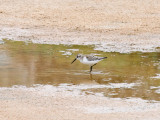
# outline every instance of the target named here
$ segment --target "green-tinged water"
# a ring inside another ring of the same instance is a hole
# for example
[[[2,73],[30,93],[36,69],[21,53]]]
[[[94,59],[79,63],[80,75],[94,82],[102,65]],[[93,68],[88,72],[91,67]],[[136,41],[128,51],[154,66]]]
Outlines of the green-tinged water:
[[[104,86],[102,87],[91,87],[85,90],[87,94],[96,93],[101,93],[107,97],[122,98],[136,97],[148,100],[155,100],[160,101],[160,53],[145,53],[137,52],[128,54],[112,53],[103,52],[94,50],[94,46],[90,46],[72,45],[74,46],[57,45],[35,44],[5,40],[0,45],[0,87],[11,87],[15,85],[23,85],[29,87],[38,84],[46,85],[47,84],[57,86],[61,84],[66,83],[70,85],[79,85],[83,84],[92,86],[97,85]],[[91,53],[96,54],[100,56],[107,56],[108,58],[100,62],[95,66],[93,67],[93,71],[90,76],[89,70],[89,66],[83,64],[78,61],[73,64],[71,64],[72,61],[78,53],[87,54]]]

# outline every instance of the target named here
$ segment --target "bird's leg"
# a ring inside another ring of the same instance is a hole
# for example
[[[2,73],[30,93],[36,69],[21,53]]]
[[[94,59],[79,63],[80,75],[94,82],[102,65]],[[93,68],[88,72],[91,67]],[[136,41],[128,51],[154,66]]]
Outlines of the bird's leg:
[[[94,67],[97,63],[93,65]]]
[[[93,65],[92,67],[91,65],[90,69],[90,73],[91,73]]]
[[[90,67],[90,73],[91,73],[93,66],[94,66],[98,63],[95,64]]]

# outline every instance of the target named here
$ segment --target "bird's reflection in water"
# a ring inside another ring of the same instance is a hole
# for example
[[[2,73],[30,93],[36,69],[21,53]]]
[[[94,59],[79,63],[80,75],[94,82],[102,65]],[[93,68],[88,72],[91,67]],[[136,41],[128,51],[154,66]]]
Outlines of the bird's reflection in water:
[[[90,73],[90,80],[93,80],[92,73]]]

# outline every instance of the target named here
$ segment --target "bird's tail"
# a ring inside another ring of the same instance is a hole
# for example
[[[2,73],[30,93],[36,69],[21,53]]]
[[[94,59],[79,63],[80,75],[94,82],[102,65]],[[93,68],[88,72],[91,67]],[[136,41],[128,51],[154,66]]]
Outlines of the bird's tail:
[[[104,57],[101,59],[106,59],[108,57]]]
[[[108,57],[102,57],[98,60],[106,59]]]

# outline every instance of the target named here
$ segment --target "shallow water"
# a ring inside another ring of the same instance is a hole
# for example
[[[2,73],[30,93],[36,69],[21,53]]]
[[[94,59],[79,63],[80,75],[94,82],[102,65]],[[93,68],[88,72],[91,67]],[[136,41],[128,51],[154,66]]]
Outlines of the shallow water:
[[[132,97],[141,98],[147,100],[155,100],[160,101],[160,52],[149,53],[145,53],[137,52],[132,53],[124,54],[113,52],[108,53],[94,50],[94,46],[90,46],[74,45],[72,46],[35,44],[22,42],[18,42],[7,40],[0,41],[0,87],[11,87],[17,85],[23,85],[28,87],[38,85],[36,84],[44,85],[48,84],[50,85],[57,86],[66,85],[66,87],[74,86],[78,87],[87,94],[94,94],[100,93],[107,97],[118,98],[128,98]],[[81,64],[78,60],[73,64],[71,64],[72,61],[78,53],[89,54],[91,53],[96,55],[103,56],[107,56],[108,58],[100,62],[95,66],[94,65],[92,74],[89,73],[89,66]]]

